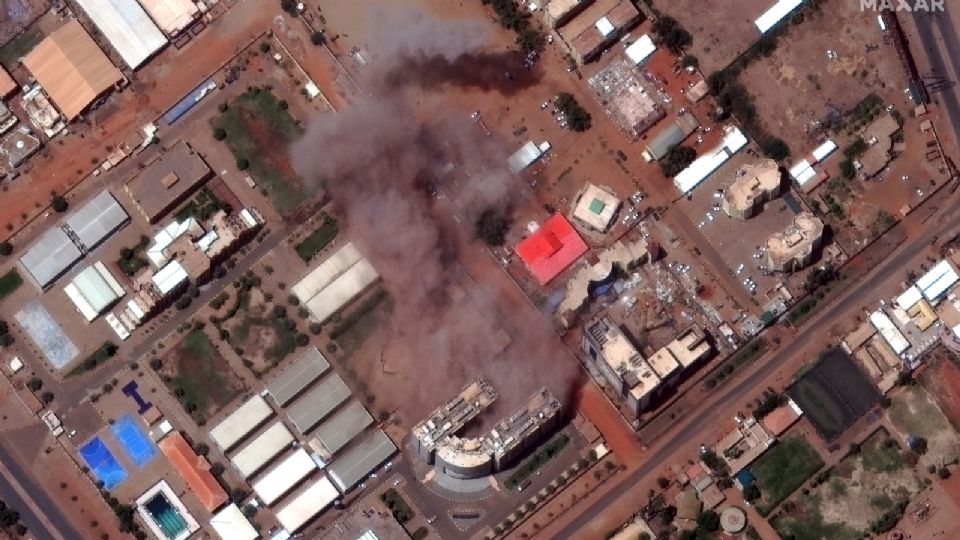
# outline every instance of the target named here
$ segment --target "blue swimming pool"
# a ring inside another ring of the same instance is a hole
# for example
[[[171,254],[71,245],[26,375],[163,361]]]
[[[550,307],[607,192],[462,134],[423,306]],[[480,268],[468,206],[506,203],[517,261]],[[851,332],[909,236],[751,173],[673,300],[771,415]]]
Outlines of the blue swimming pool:
[[[145,507],[151,517],[158,527],[168,539],[174,539],[189,528],[186,521],[172,504],[166,498],[163,493],[159,493],[144,504]]]
[[[112,490],[128,478],[127,473],[117,461],[110,451],[99,437],[96,437],[79,449],[79,453],[86,463],[97,480],[103,483],[103,487],[108,490]]]
[[[127,415],[119,419],[115,423],[110,429],[116,439],[137,468],[141,468],[155,458],[157,454],[157,450],[152,441],[140,430],[131,416]]]

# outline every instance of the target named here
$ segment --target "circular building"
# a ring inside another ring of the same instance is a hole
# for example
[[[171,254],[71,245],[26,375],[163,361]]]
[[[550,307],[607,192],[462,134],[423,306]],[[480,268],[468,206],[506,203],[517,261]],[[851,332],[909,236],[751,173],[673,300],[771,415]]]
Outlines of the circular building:
[[[722,511],[720,515],[720,524],[723,531],[729,534],[736,534],[741,532],[746,528],[747,520],[745,512],[741,509],[736,507],[729,507]]]

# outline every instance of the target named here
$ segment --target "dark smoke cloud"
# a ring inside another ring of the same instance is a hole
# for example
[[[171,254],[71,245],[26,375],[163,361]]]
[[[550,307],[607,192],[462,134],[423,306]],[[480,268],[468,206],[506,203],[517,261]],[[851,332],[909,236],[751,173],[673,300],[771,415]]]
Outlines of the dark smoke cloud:
[[[472,378],[482,374],[490,378],[500,393],[498,415],[517,404],[545,384],[561,399],[568,397],[580,371],[560,346],[546,320],[534,314],[528,318],[500,311],[497,291],[473,284],[458,264],[458,230],[452,229],[421,188],[425,178],[430,182],[451,162],[456,165],[455,176],[464,170],[485,171],[482,178],[472,177],[458,200],[472,201],[463,226],[470,227],[474,216],[490,205],[502,205],[519,180],[505,170],[507,152],[495,141],[482,135],[466,117],[470,111],[431,112],[430,124],[424,125],[402,90],[411,86],[429,90],[449,86],[467,87],[511,95],[530,82],[506,79],[495,65],[500,55],[483,52],[486,36],[475,23],[438,22],[421,13],[391,8],[370,15],[385,33],[378,36],[372,62],[363,78],[366,98],[334,115],[325,115],[313,120],[292,152],[295,168],[306,182],[321,182],[346,218],[351,236],[382,275],[384,285],[394,299],[390,345],[406,349],[397,358],[405,359],[398,368],[410,387],[405,389],[411,400],[406,409],[422,416],[443,402]],[[498,355],[494,337],[503,330],[513,338],[513,344]],[[446,289],[454,281],[465,289],[469,297],[454,303]]]

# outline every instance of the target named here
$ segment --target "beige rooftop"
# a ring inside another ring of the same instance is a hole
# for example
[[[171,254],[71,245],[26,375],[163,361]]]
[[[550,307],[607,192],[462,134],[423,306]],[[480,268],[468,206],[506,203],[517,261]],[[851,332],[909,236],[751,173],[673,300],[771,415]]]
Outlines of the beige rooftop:
[[[802,212],[796,216],[792,224],[786,228],[784,232],[774,234],[767,240],[766,245],[770,261],[777,267],[781,266],[787,261],[795,259],[802,260],[811,254],[816,244],[822,236],[824,226],[821,220],[809,212]]]
[[[736,171],[736,179],[725,189],[724,196],[725,209],[729,208],[728,213],[732,211],[743,211],[754,207],[757,203],[766,201],[771,194],[779,190],[781,183],[781,175],[779,167],[775,161],[766,159],[757,163],[745,165]]]
[[[23,60],[24,65],[54,102],[64,116],[71,120],[75,118],[88,106],[117,83],[123,80],[123,76],[79,23],[74,19],[53,32],[30,52]]]

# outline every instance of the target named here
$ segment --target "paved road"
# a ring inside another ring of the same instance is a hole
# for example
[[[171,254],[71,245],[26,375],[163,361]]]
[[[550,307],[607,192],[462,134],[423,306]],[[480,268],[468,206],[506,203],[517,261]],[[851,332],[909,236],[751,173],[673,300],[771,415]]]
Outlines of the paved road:
[[[32,478],[30,474],[16,457],[8,448],[7,444],[17,444],[19,436],[13,441],[9,435],[3,435],[0,440],[0,498],[11,508],[20,513],[21,521],[29,530],[28,536],[36,540],[57,540],[81,538],[63,514],[58,506],[52,503],[44,490],[28,480]],[[37,515],[34,509],[42,509],[42,517]],[[26,495],[26,501],[21,494]]]
[[[914,21],[918,31],[917,36],[926,55],[931,69],[931,75],[947,77],[954,85],[931,94],[931,98],[941,104],[955,129],[960,128],[960,85],[960,40],[955,26],[957,22],[953,17],[960,19],[960,14],[951,4],[945,12],[913,12]],[[960,143],[960,137],[956,138]]]
[[[710,397],[678,423],[676,430],[662,439],[648,456],[644,464],[630,474],[621,478],[619,486],[591,502],[572,523],[565,527],[559,537],[572,538],[607,507],[622,497],[625,491],[648,476],[658,472],[679,453],[686,452],[700,444],[704,435],[712,432],[722,420],[731,417],[745,403],[756,395],[758,390],[782,366],[791,364],[812,354],[807,349],[810,344],[820,342],[836,321],[847,320],[866,303],[878,300],[876,291],[904,279],[905,271],[919,257],[926,256],[934,237],[947,238],[960,230],[960,208],[957,197],[952,196],[941,207],[950,210],[929,220],[919,232],[899,247],[886,259],[845,292],[827,308],[813,316],[790,341],[774,353],[762,359],[759,367],[735,383]]]

